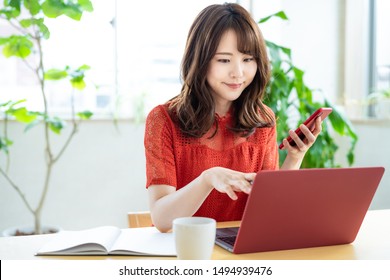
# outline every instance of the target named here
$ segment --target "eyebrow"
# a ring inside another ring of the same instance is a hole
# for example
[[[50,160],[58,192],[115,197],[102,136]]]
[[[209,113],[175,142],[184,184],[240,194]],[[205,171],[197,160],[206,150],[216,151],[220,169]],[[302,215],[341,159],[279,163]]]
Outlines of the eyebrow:
[[[215,55],[234,55],[232,53],[226,52],[219,52],[215,53]]]

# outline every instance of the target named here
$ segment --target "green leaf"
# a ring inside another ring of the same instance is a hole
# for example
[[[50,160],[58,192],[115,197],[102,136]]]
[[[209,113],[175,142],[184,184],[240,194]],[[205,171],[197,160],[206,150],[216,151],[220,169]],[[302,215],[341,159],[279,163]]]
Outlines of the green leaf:
[[[72,19],[79,21],[81,19],[83,11],[93,11],[92,2],[85,0],[79,0],[77,4],[71,1],[51,0],[47,0],[42,3],[42,10],[45,15],[50,18],[55,18],[62,15],[65,15]]]
[[[289,60],[291,60],[291,49],[289,48],[284,47],[274,43],[266,40],[266,45],[271,53],[271,56],[273,59],[278,58],[279,61],[283,61],[282,56],[283,54],[286,55]]]
[[[68,75],[67,71],[65,70],[53,69],[49,69],[51,70],[46,71],[44,75],[44,79],[47,80],[59,80],[67,77]]]
[[[38,0],[24,0],[24,5],[27,10],[29,10],[30,14],[34,16],[35,15],[36,15],[41,11],[41,7]]]
[[[5,45],[3,49],[3,53],[5,57],[10,58],[8,57],[14,56],[22,58],[25,58],[30,55],[31,52],[33,47],[33,43],[31,42],[27,36],[23,36],[13,35],[5,39],[4,41],[5,38],[1,38],[0,46],[1,45]]]
[[[6,101],[8,102],[0,103],[0,107],[8,107],[11,102],[12,101]]]
[[[288,18],[284,11],[280,11],[276,13],[269,16],[265,17],[261,19],[260,19],[258,23],[263,23],[274,17],[277,17],[283,20],[288,20]]]
[[[44,19],[43,18],[35,19],[37,18],[32,18],[30,19],[24,19],[20,21],[21,26],[25,28],[27,28],[33,25],[37,26],[38,27],[40,32],[45,39],[47,39],[50,37],[50,33],[48,28],[47,27],[44,23]]]
[[[80,20],[84,11],[92,12],[93,11],[93,7],[91,1],[87,0],[78,0],[78,2],[77,4],[71,3],[69,2],[64,10],[64,14],[71,18],[75,20]]]
[[[336,132],[341,135],[344,135],[345,127],[345,123],[343,119],[339,114],[337,111],[333,111],[332,114],[328,115],[330,116],[328,117],[331,122],[332,126],[335,131]]]
[[[21,9],[21,4],[22,0],[4,0],[4,4],[5,6],[9,6],[14,8],[20,11]]]
[[[6,20],[9,20],[13,18],[17,18],[19,16],[20,12],[16,10],[8,10],[0,9],[0,16],[3,15],[8,19]]]
[[[87,65],[82,65],[77,69],[73,71],[69,71],[69,75],[72,77],[70,81],[73,88],[75,88],[79,90],[83,90],[86,86],[84,79],[85,75],[85,71],[90,69],[91,68]]]
[[[15,18],[16,18],[20,15],[21,7],[21,0],[15,0],[11,1],[7,0],[3,0],[5,9],[0,9],[0,15],[4,15],[8,20]]]
[[[12,106],[19,105],[17,104],[23,103],[27,101],[26,99],[19,99],[21,100],[14,101],[12,102]]]
[[[85,120],[90,119],[92,117],[93,113],[90,111],[84,111],[82,112],[78,112],[77,115],[80,119]]]
[[[24,107],[20,107],[22,108],[12,109],[8,110],[8,113],[14,117],[15,117],[16,120],[23,123],[29,123],[33,121],[37,118],[37,115],[33,112],[29,111]]]
[[[9,103],[9,108],[11,109],[17,105],[22,103],[26,102],[26,99],[20,99],[22,100],[13,101],[9,101],[6,103]]]
[[[90,0],[78,0],[78,4],[81,6],[84,11],[91,12],[93,11],[93,7],[92,4]]]
[[[90,66],[83,64],[85,65],[80,66],[77,70],[77,71],[81,71],[86,72],[84,71],[89,70],[92,68]]]
[[[49,125],[50,130],[57,134],[60,134],[62,129],[66,126],[66,122],[61,119],[57,117],[52,117],[54,118],[48,118],[45,120]]]
[[[9,152],[9,147],[14,143],[11,140],[5,137],[1,137],[0,135],[0,151],[4,151],[7,155]]]
[[[24,20],[20,20],[20,23],[23,28],[27,28],[31,26],[33,21],[33,19],[22,19]]]
[[[68,4],[64,10],[63,9],[65,15],[72,19],[79,21],[81,18],[82,14],[82,10],[81,10],[79,5],[74,4],[70,3],[71,4]]]
[[[63,10],[65,7],[65,6],[62,1],[58,0],[48,0],[44,2],[43,2],[41,6],[44,15],[50,18],[55,18],[63,14]]]
[[[10,38],[4,37],[0,37],[0,45],[4,45],[4,44],[8,43],[9,39]]]
[[[86,86],[85,82],[84,82],[83,78],[79,77],[74,77],[76,78],[72,78],[70,82],[71,82],[72,87],[79,90],[83,90]]]
[[[49,39],[50,37],[50,32],[48,28],[43,22],[42,20],[42,22],[38,22],[37,25],[38,26],[40,31],[42,35],[45,39]]]

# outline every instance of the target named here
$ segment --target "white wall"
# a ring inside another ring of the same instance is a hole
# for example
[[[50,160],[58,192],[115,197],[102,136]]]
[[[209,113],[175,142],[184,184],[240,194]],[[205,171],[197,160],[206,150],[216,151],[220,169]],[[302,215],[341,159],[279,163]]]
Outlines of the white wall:
[[[390,138],[390,120],[372,120],[370,121],[354,121],[353,125],[359,138],[356,146],[354,167],[375,166],[381,166],[385,167],[385,172],[373,200],[370,209],[386,209],[390,208],[390,146],[384,144],[384,139]],[[349,146],[345,138],[336,137],[338,143],[340,147],[340,154],[345,154],[346,150]],[[343,163],[343,166],[347,166],[345,158],[341,158],[338,154],[338,162]]]
[[[361,138],[357,150],[357,154],[360,158],[357,158],[356,165],[376,166],[384,166],[386,170],[380,185],[379,186],[371,207],[377,209],[383,209],[390,208],[390,146],[385,144],[385,139],[389,139],[390,135],[390,120],[385,121],[377,124],[364,123],[355,125]]]
[[[67,229],[79,229],[107,224],[123,227],[127,226],[126,215],[127,211],[146,210],[148,206],[145,185],[145,165],[143,145],[143,126],[132,124],[128,121],[119,121],[119,133],[111,121],[91,121],[84,123],[69,150],[55,168],[52,184],[43,216],[44,223],[59,225]],[[341,50],[344,44],[340,39],[344,27],[340,25],[340,5],[343,1],[333,0],[312,1],[308,0],[292,1],[273,1],[272,8],[262,9],[268,1],[254,1],[255,17],[258,18],[283,9],[290,18],[286,28],[284,23],[279,29],[283,31],[276,39],[284,41],[283,45],[291,47],[296,65],[306,71],[306,82],[314,88],[321,88],[330,99],[337,101],[342,92],[343,82]],[[12,123],[10,137],[24,139],[16,143],[13,152],[11,173],[22,186],[26,186],[27,197],[36,200],[38,187],[42,184],[42,168],[43,152],[41,148],[42,134],[39,128],[29,131],[26,137],[18,137],[23,133],[20,125]],[[383,165],[390,171],[390,152],[383,139],[390,139],[390,122],[364,123],[354,123],[360,138],[356,152],[356,166]],[[0,230],[10,226],[32,223],[31,217],[27,213],[19,198],[0,175]],[[390,176],[386,173],[371,208],[390,208]],[[344,154],[346,144],[343,139],[339,139],[342,150],[340,154]],[[268,39],[272,34],[265,27],[264,34]],[[0,162],[5,158],[0,156]]]
[[[143,145],[143,125],[136,125],[119,121],[118,132],[111,121],[92,121],[83,123],[78,134],[63,157],[54,168],[53,178],[43,214],[43,222],[47,224],[54,224],[69,229],[76,229],[109,224],[123,227],[127,227],[126,212],[131,211],[146,210],[148,206],[145,185],[145,165]],[[12,157],[12,163],[11,175],[15,181],[26,193],[28,199],[33,201],[35,206],[42,185],[44,169],[42,143],[43,139],[42,130],[38,128],[33,129],[21,138],[23,127],[15,122],[10,124],[10,137],[22,140],[15,142]],[[4,179],[0,175],[0,230],[15,225],[32,224],[32,218],[27,212],[20,199]],[[3,154],[0,159],[4,160]]]
[[[288,18],[288,22],[277,18],[272,19],[268,22],[260,25],[264,36],[266,39],[291,49],[292,53],[292,59],[295,65],[305,72],[305,80],[307,85],[313,89],[319,89],[328,97],[332,102],[336,102],[342,91],[343,60],[339,58],[343,54],[344,42],[340,38],[343,34],[344,30],[342,13],[344,8],[343,1],[335,0],[322,0],[318,1],[304,0],[291,1],[287,0],[272,1],[262,0],[258,1],[253,1],[254,7],[254,11],[253,15],[256,20],[282,10],[285,12]]]

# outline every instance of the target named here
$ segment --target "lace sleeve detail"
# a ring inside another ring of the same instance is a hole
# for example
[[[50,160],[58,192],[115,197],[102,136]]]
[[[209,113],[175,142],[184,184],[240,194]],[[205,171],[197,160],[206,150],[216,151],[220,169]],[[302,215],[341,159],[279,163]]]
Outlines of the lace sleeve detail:
[[[146,120],[145,129],[144,142],[146,162],[146,187],[156,184],[164,184],[174,186],[176,187],[176,169],[173,150],[173,140],[172,121],[162,105],[154,108],[148,115]]]

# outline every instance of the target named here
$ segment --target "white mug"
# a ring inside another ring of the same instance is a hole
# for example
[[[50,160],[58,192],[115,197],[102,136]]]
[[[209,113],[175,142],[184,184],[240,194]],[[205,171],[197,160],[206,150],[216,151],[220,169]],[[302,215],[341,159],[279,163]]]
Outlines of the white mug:
[[[175,239],[176,250],[178,259],[185,260],[206,260],[210,259],[213,251],[216,232],[216,222],[214,219],[202,217],[181,217],[183,218],[178,218],[173,221],[173,232]]]

